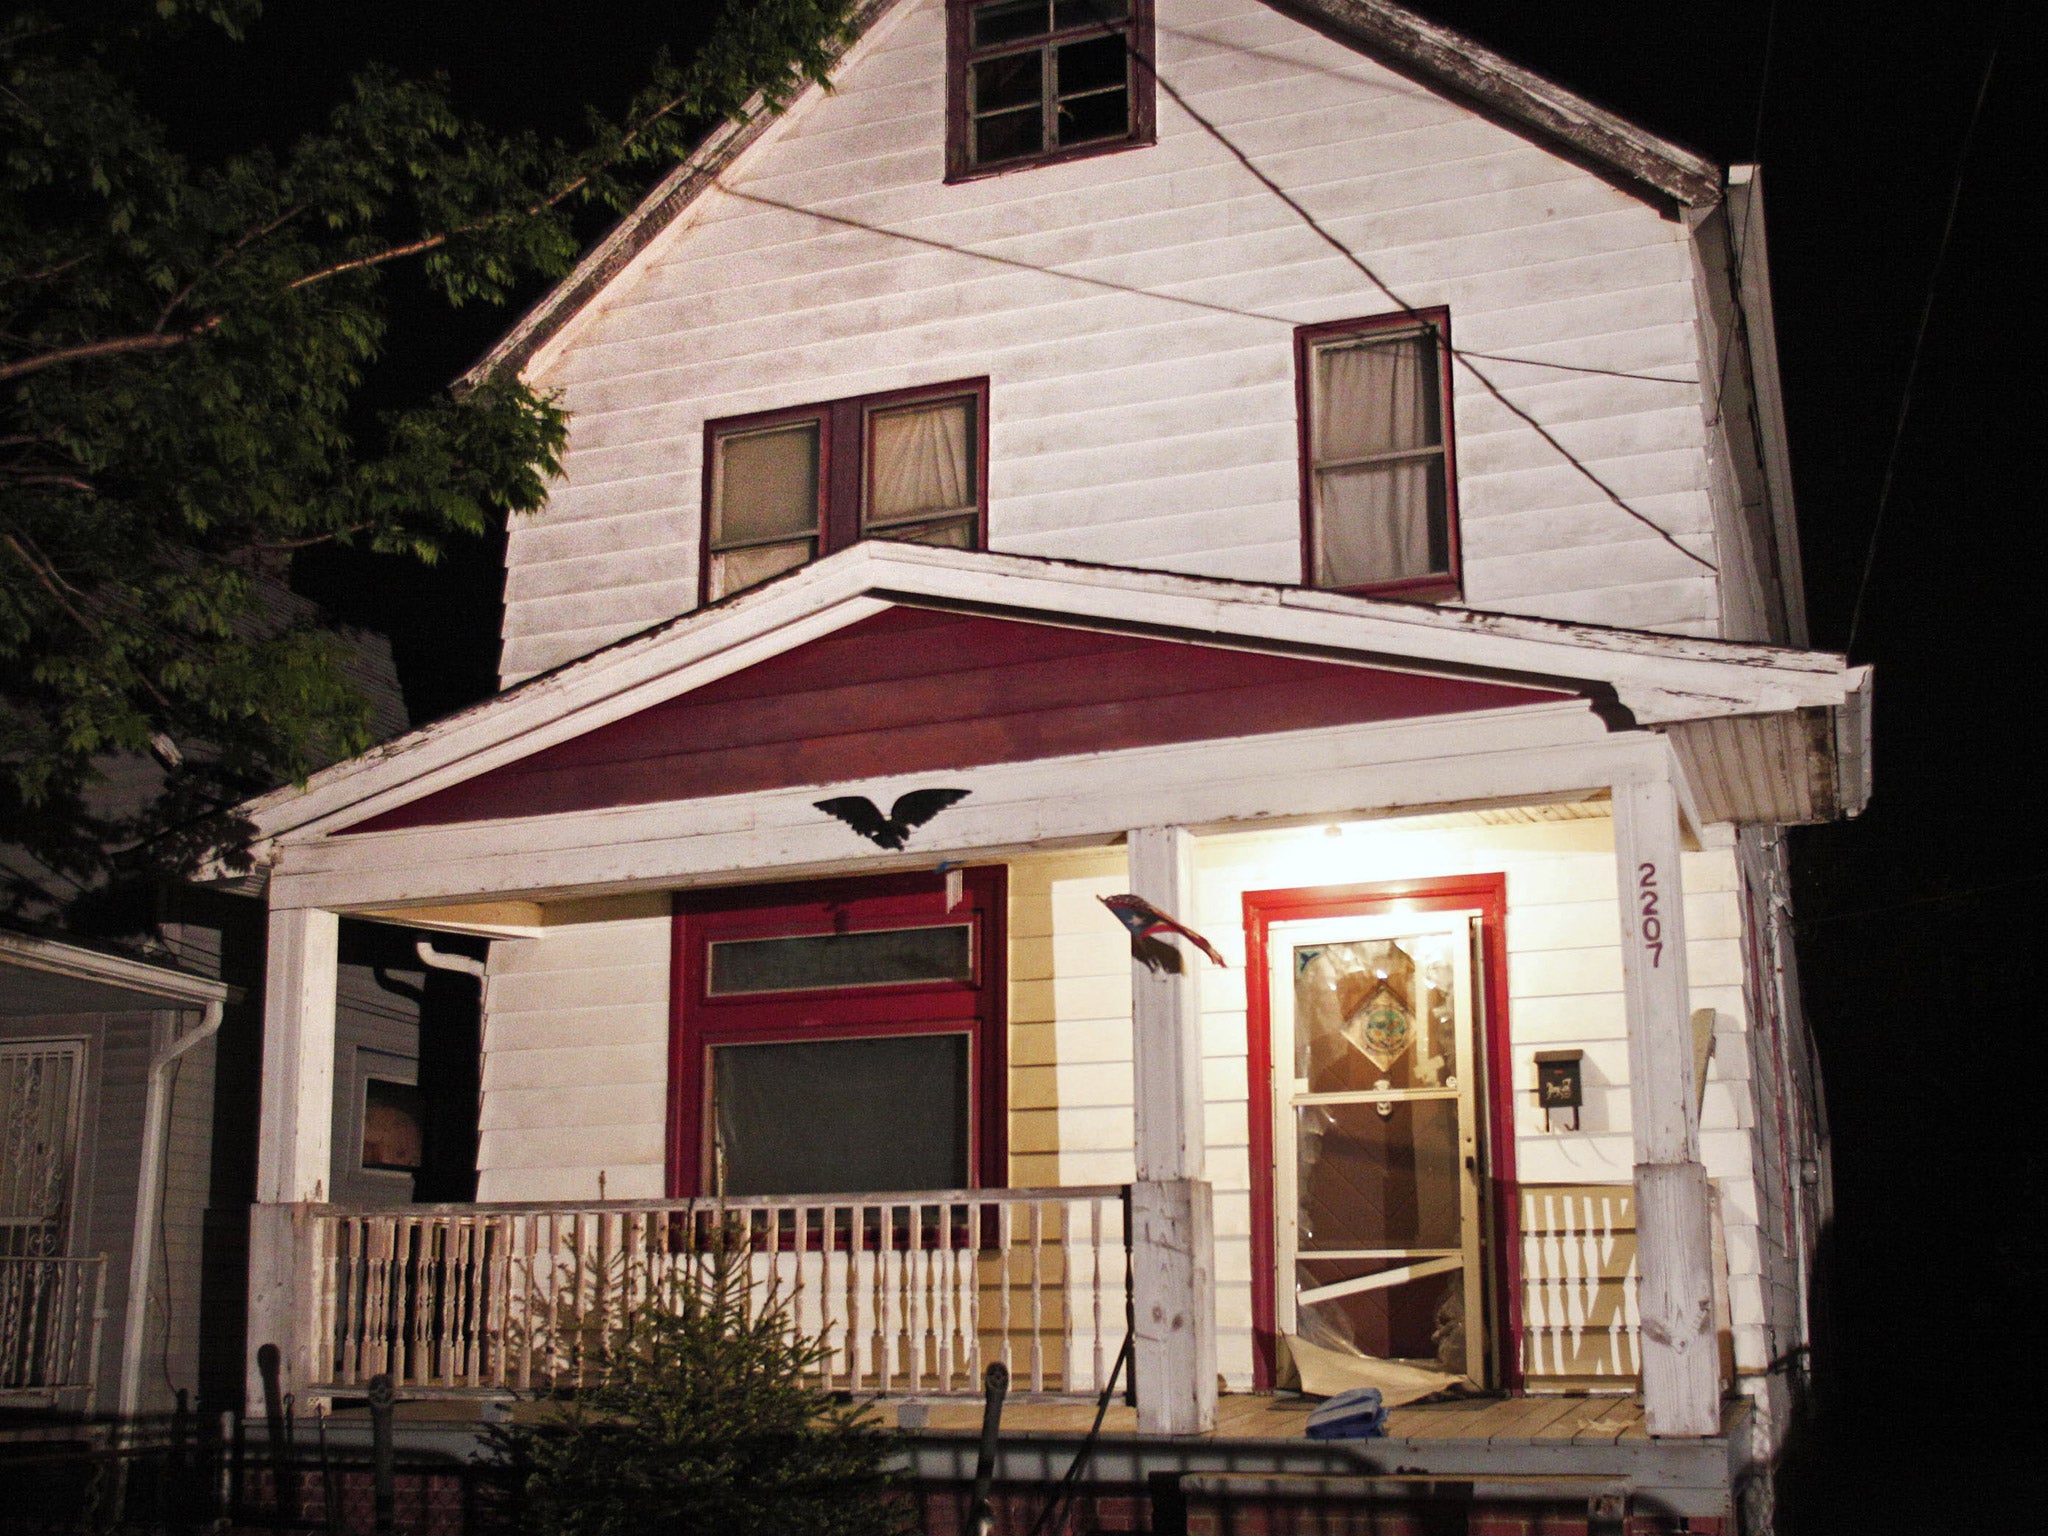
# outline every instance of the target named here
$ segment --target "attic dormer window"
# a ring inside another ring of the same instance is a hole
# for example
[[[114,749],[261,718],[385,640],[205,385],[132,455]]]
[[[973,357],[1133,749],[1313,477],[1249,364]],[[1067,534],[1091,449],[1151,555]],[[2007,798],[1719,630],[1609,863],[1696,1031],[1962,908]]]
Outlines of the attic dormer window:
[[[948,181],[1151,143],[1155,137],[1152,77],[1144,63],[1152,54],[1151,0],[951,0],[949,15],[949,104]]]
[[[1459,581],[1454,458],[1450,422],[1448,313],[1439,309],[1300,328],[1296,336],[1301,419],[1305,585],[1372,595],[1427,600],[1456,596]]]
[[[868,537],[968,549],[981,547],[985,490],[986,380],[970,380],[871,395],[711,422],[707,425],[704,601],[717,601]]]

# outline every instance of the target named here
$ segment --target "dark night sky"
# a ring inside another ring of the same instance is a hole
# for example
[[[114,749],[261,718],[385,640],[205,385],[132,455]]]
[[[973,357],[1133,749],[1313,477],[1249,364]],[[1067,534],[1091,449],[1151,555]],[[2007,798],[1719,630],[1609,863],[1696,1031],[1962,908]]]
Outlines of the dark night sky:
[[[1815,645],[1842,649],[1963,134],[1995,34],[2001,54],[1967,169],[1855,655],[1879,666],[1877,801],[1860,822],[1796,835],[1806,989],[1828,1079],[1840,1207],[1823,1335],[1821,1451],[1801,1459],[1788,1500],[1806,1530],[1913,1530],[1935,1521],[1983,1532],[2031,1527],[2008,1509],[2023,1466],[2040,1462],[2043,1179],[2033,1100],[2047,1090],[2031,978],[2041,952],[2043,770],[2023,739],[2040,675],[2029,649],[2045,543],[2037,478],[2021,468],[2038,430],[2032,283],[2023,285],[2019,224],[2038,184],[2036,115],[2023,105],[2040,62],[2037,10],[1978,1],[1916,8],[1780,0],[1758,135],[1770,6],[1763,0],[1431,0],[1419,9],[1712,159],[1764,164],[1773,275]],[[585,100],[617,106],[661,41],[686,52],[710,7],[704,0],[570,7],[527,0],[275,0],[248,49],[184,49],[157,73],[163,104],[195,146],[289,133],[367,59],[448,71],[464,109],[497,123],[573,131]],[[432,574],[364,560],[307,559],[299,583],[337,608],[394,633],[415,714],[435,714],[490,688],[497,638],[497,550],[482,544]],[[507,323],[503,314],[442,315],[404,306],[381,385],[396,396],[457,374]]]

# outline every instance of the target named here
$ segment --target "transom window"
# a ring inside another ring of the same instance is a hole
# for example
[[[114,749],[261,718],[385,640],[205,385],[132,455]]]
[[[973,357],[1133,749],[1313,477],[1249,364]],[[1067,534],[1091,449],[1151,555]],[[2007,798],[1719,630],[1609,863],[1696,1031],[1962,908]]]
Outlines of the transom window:
[[[715,422],[708,424],[704,600],[724,598],[866,537],[964,548],[980,548],[985,497],[986,380],[975,380],[860,397]]]
[[[1153,142],[1154,107],[1151,75],[1142,62],[1151,49],[1151,0],[954,0],[949,15],[949,180]]]
[[[1458,580],[1453,453],[1449,427],[1448,316],[1437,310],[1303,328],[1297,334],[1300,405],[1303,421],[1304,583],[1324,588],[1421,599],[1455,596]]]

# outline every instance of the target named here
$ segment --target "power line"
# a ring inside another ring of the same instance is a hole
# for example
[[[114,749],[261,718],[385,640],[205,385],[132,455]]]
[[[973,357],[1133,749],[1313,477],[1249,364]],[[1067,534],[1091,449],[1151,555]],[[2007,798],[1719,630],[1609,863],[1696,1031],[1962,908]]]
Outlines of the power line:
[[[1238,162],[1262,186],[1293,213],[1312,232],[1373,284],[1404,314],[1417,317],[1420,313],[1302,204],[1254,163],[1249,155],[1200,112],[1157,68],[1156,63],[1127,42],[1133,55],[1152,75],[1159,89]],[[1453,346],[1450,354],[1505,409],[1525,423],[1622,512],[1649,529],[1681,555],[1712,573],[1717,566],[1681,544],[1674,535],[1630,504],[1526,410],[1510,401],[1499,387],[1467,355]]]
[[[1878,906],[1824,914],[1797,920],[1796,927],[1805,928],[1831,922],[1884,915],[1926,906],[1971,901],[1986,894],[2037,883],[2048,878],[2047,871],[2006,880],[1964,887],[1947,892]]]
[[[1999,50],[2006,10],[2003,5],[1993,23],[1992,38],[1969,119],[1958,152],[1945,219],[1913,343],[1852,613],[1845,652],[1853,653],[1896,470],[1922,352],[1939,289],[1939,280],[1955,227],[1971,147],[1987,96]]]

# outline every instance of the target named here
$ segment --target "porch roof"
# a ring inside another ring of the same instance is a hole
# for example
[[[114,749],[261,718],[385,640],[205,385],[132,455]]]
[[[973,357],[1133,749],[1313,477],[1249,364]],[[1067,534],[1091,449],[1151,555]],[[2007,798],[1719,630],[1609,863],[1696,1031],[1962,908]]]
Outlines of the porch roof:
[[[1420,702],[1351,717],[1362,720],[1563,702],[1598,715],[1610,732],[1652,729],[1668,733],[1690,771],[1703,820],[1802,820],[1858,811],[1867,793],[1867,708],[1870,671],[1838,656],[1472,611],[1386,602],[1284,586],[1085,565],[1028,557],[867,541],[737,598],[666,622],[246,805],[263,859],[275,844],[418,821],[401,810],[550,752],[904,608],[988,622],[1126,637],[1133,646],[1166,646],[1330,669],[1333,677],[1411,678]],[[749,786],[721,781],[623,802],[725,793]],[[1321,722],[1306,715],[1301,721],[1212,732],[1224,736]],[[862,776],[821,770],[816,783]]]

